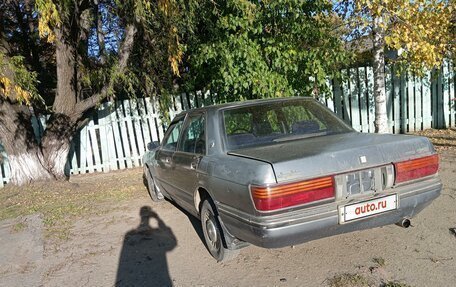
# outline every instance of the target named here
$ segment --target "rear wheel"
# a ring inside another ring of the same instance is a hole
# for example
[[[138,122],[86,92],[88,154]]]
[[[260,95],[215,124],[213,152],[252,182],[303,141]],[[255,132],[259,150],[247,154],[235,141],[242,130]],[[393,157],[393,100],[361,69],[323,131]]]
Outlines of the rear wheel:
[[[157,202],[162,201],[164,198],[163,194],[159,191],[151,174],[150,173],[149,169],[146,165],[144,168],[144,174],[146,182],[146,186],[148,190],[148,192],[152,200],[152,201]]]
[[[215,207],[213,203],[210,199],[206,199],[202,204],[200,215],[201,223],[207,249],[214,258],[219,262],[223,261],[227,261],[234,258],[239,254],[239,250],[231,250],[225,247],[224,242],[224,236],[222,228],[220,223],[216,215],[215,211]]]

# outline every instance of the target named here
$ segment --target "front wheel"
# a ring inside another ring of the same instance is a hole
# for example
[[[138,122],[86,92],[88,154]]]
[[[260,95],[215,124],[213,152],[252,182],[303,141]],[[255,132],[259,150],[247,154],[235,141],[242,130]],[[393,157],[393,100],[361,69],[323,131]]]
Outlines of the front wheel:
[[[206,199],[203,203],[201,208],[200,217],[204,236],[206,245],[208,250],[213,257],[219,262],[223,261],[227,261],[234,258],[239,254],[239,250],[230,250],[224,246],[223,237],[223,231],[221,225],[214,212],[215,208],[214,204],[210,200]]]
[[[160,192],[156,186],[155,182],[148,168],[148,167],[145,166],[144,169],[144,174],[146,181],[146,186],[148,190],[148,192],[152,200],[152,201],[157,202],[161,201],[165,198],[164,197],[161,192]]]

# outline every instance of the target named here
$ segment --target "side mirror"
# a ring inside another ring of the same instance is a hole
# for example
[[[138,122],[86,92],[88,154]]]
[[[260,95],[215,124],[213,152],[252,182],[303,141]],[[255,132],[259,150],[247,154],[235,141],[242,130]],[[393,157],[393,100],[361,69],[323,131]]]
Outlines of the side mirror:
[[[159,142],[157,141],[153,141],[155,142],[151,142],[147,144],[147,148],[150,152],[151,151],[155,149],[159,146]]]

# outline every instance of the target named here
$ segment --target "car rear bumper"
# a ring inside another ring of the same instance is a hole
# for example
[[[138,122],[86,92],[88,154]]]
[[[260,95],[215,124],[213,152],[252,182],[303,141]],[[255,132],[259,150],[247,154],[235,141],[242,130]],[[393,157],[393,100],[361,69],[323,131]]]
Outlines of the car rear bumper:
[[[332,203],[321,206],[298,210],[281,214],[262,216],[250,216],[238,212],[223,205],[219,206],[220,216],[226,228],[233,236],[257,246],[269,248],[276,248],[293,245],[321,238],[344,233],[372,228],[396,223],[405,218],[412,218],[440,195],[442,185],[439,179],[435,178],[395,188],[390,193],[397,193],[399,198],[399,205],[398,209],[375,215],[339,225],[338,204]]]

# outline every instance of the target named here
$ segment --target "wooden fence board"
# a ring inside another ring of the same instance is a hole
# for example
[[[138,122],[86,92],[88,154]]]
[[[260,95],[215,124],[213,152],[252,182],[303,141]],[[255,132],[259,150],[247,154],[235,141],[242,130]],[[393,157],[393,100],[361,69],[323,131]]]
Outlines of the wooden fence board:
[[[391,69],[392,85],[393,100],[392,105],[393,113],[392,111],[393,117],[393,130],[395,134],[396,134],[400,133],[401,127],[401,123],[400,102],[400,78],[396,73],[396,71],[393,66]]]
[[[124,150],[126,164],[128,168],[132,168],[133,167],[132,158],[132,153],[130,145],[129,136],[130,138],[130,133],[128,130],[128,126],[127,121],[130,119],[126,116],[125,111],[125,99],[122,103],[122,107],[123,107],[121,116],[120,121],[120,127],[123,150]]]
[[[329,92],[323,95],[324,100],[324,104],[332,111],[334,112],[334,108],[333,93],[331,83],[332,82],[328,79],[326,83],[326,84],[328,88]]]
[[[374,103],[370,98],[372,97],[369,97],[368,101],[369,121],[369,130],[373,132],[375,132],[375,122],[374,124],[375,118],[375,107]],[[367,82],[367,88],[369,95],[373,95],[374,87],[373,89],[374,84],[373,77],[373,69],[372,67],[368,67],[366,68]]]
[[[390,67],[386,66],[385,69],[385,92],[387,109],[387,113],[389,132],[392,133],[394,132],[393,112],[392,105],[393,105],[394,97],[392,89],[393,85],[392,84],[392,72]]]
[[[90,173],[90,171],[88,168],[89,162],[92,158],[91,151],[89,148],[88,143],[89,141],[87,129],[88,129],[88,125],[81,130],[80,138],[80,142],[79,149],[80,147],[79,154],[80,158],[79,171],[80,174]]]
[[[415,85],[414,78],[411,74],[406,77],[407,83],[407,104],[406,102],[407,107],[407,111],[408,132],[412,132],[415,131],[415,110],[414,112],[415,106],[415,99],[414,95],[415,91]]]
[[[334,111],[339,117],[343,118],[342,103],[342,91],[340,86],[340,82],[337,80],[333,80],[333,93],[335,110]]]
[[[112,152],[110,152],[110,148],[111,150],[113,145],[112,142],[112,128],[109,126],[108,117],[110,111],[109,107],[109,103],[103,103],[100,107],[97,113],[98,119],[100,142],[101,152],[102,168],[104,172],[110,172],[112,166],[115,171],[116,167],[110,165],[113,163],[111,161]],[[114,154],[115,156],[115,151]]]
[[[400,132],[405,134],[408,130],[407,105],[407,96],[406,92],[407,84],[405,75],[402,75],[398,78],[400,78],[400,123]]]
[[[415,98],[415,129],[418,131],[422,130],[423,117],[422,102],[422,82],[420,78],[415,78],[415,94],[414,92]]]
[[[142,136],[143,144],[142,156],[144,153],[147,149],[147,144],[151,142],[151,135],[149,125],[148,118],[152,116],[153,112],[152,107],[150,103],[149,98],[145,98],[141,100],[144,106],[142,110],[142,114],[140,116],[139,124],[140,124]]]
[[[128,137],[130,145],[131,151],[132,160],[135,167],[139,167],[140,165],[140,159],[141,155],[139,146],[138,141],[142,140],[138,134],[141,131],[136,127],[137,117],[135,117],[135,113],[133,112],[134,108],[132,105],[131,100],[126,100],[125,108],[128,131],[129,137]]]
[[[91,146],[93,154],[94,165],[94,169],[98,171],[102,171],[102,165],[100,153],[99,140],[100,140],[99,135],[100,128],[99,126],[92,123],[91,130],[90,128]]]
[[[2,146],[0,144],[0,188],[4,186],[4,184],[7,184],[9,180],[10,176],[9,171],[9,164],[7,156],[5,151],[4,151]]]
[[[165,127],[165,123],[163,123],[161,118],[160,117],[159,113],[160,113],[159,109],[159,105],[158,101],[154,100],[152,103],[155,111],[155,116],[153,120],[153,124],[154,128],[157,132],[157,137],[152,139],[154,141],[160,141],[163,139]]]
[[[147,142],[146,141],[143,134],[142,121],[143,123],[143,114],[145,114],[144,100],[140,99],[136,99],[138,100],[132,102],[131,105],[131,111],[135,118],[135,121],[133,122],[134,128],[135,133],[136,131],[136,139],[138,151],[139,161],[141,162],[143,156],[146,149]]]
[[[359,105],[359,94],[360,96],[359,83],[358,70],[356,69],[350,69],[349,80],[349,88],[351,117],[352,127],[356,129],[357,130],[362,132],[361,119],[360,113],[361,113]]]
[[[145,134],[145,138],[146,144],[145,142],[146,146],[149,142],[156,141],[158,137],[158,131],[155,125],[154,119],[157,115],[158,105],[155,107],[155,103],[152,97],[144,98],[145,102],[145,106],[147,110],[147,115],[146,113],[143,126],[143,130]],[[147,137],[146,135],[147,132]]]
[[[342,117],[346,123],[350,124],[351,126],[352,122],[350,110],[350,96],[349,81],[346,79],[349,79],[349,70],[346,70],[342,73],[345,80],[342,84]]]
[[[444,107],[443,100],[443,95],[442,91],[443,81],[442,69],[441,68],[438,72],[437,82],[436,87],[436,92],[435,96],[437,99],[437,115],[436,113],[437,119],[437,123],[436,128],[440,128],[444,126],[445,125],[444,120],[445,120],[443,112],[443,105]]]
[[[442,68],[443,72],[443,81],[442,85],[443,101],[443,112],[444,122],[443,126],[450,126],[451,124],[451,120],[450,113],[451,109],[450,86],[450,72],[449,67],[447,63],[444,63]]]
[[[176,112],[179,113],[183,110],[187,110],[191,108],[191,104],[190,97],[191,99],[191,94],[187,94],[187,96],[184,92],[177,97],[178,104],[179,102],[179,108],[178,106]]]
[[[114,114],[113,112],[112,114],[114,119],[113,122],[113,130],[116,146],[117,162],[118,160],[119,169],[124,169],[127,167],[126,162],[126,157],[127,157],[123,147],[123,143],[122,136],[123,132],[124,132],[121,127],[122,117],[122,109],[121,102],[116,103]]]
[[[366,68],[364,67],[360,67],[362,68],[358,68],[359,83],[360,93],[360,103],[361,119],[361,123],[363,132],[370,132],[369,119],[368,120],[369,115],[368,106],[369,108],[368,99],[369,101],[366,73]]]
[[[86,169],[89,173],[93,173],[95,171],[94,166],[94,153],[92,145],[92,141],[93,141],[91,133],[92,128],[93,124],[93,120],[91,120],[85,129],[86,133],[85,140],[86,138],[86,144],[85,146],[87,158],[87,165]]]
[[[205,105],[204,96],[202,91],[196,91],[195,96],[196,94],[196,107],[204,107]]]
[[[454,63],[448,62],[449,78],[449,85],[448,90],[449,88],[450,106],[450,126],[452,127],[456,127],[456,72],[456,68],[454,64]]]
[[[80,161],[78,173],[86,173],[87,171],[87,160],[89,156],[88,157],[87,150],[87,140],[88,142],[87,135],[87,126],[81,130],[79,140],[79,145],[80,149],[79,151]]]

